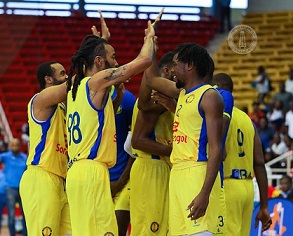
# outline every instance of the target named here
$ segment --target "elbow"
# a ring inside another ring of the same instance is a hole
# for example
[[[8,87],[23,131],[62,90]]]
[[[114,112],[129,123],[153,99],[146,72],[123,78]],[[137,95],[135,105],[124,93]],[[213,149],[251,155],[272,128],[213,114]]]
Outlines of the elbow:
[[[138,137],[133,136],[131,140],[131,142],[132,148],[137,149],[139,149],[139,141]]]

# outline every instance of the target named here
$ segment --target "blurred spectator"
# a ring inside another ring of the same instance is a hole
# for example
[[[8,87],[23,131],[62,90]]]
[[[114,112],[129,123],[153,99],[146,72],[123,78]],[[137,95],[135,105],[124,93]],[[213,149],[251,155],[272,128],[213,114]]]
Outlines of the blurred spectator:
[[[287,128],[287,132],[290,138],[293,139],[293,101],[291,101],[289,105],[289,111],[286,113],[285,118],[285,125]]]
[[[1,123],[0,121],[0,153],[7,151],[7,144],[4,134]]]
[[[261,141],[263,146],[263,150],[265,154],[265,150],[270,147],[270,143],[273,138],[274,134],[274,132],[268,125],[268,121],[266,117],[262,117],[261,119],[260,117],[259,125],[260,125],[258,129],[257,130]]]
[[[257,89],[258,93],[258,99],[259,103],[263,103],[264,101],[265,96],[269,93],[271,89],[270,88],[270,82],[268,74],[265,72],[265,68],[263,66],[259,66],[258,69],[258,75],[256,79],[252,85]]]
[[[288,151],[288,146],[287,148],[286,144],[281,138],[279,133],[275,133],[271,142],[270,147],[266,149],[265,156],[265,161],[268,162],[281,155]],[[274,168],[279,168],[284,167],[286,166],[282,164],[284,163],[277,163],[272,166]]]
[[[2,166],[0,168],[0,236],[1,234],[2,222],[2,218],[3,210],[6,205],[6,195],[5,197],[6,182],[4,172]]]
[[[286,92],[288,92],[292,94],[293,96],[293,69],[290,69],[289,72],[289,77],[285,82],[285,88]]]
[[[280,183],[280,188],[281,192],[279,196],[278,197],[286,199],[293,201],[293,192],[292,179],[289,175],[285,175],[281,178]]]
[[[272,111],[267,114],[268,119],[269,123],[273,129],[273,130],[278,131],[281,127],[284,121],[283,109],[283,105],[281,101],[275,99]]]
[[[286,92],[285,89],[285,83],[283,82],[279,82],[279,92],[277,92],[274,96],[274,100],[278,100],[282,102],[283,106],[283,110],[284,114],[288,111],[289,107],[289,103],[291,102],[293,97],[292,93]]]
[[[18,139],[12,139],[9,143],[9,151],[4,153],[0,153],[0,162],[4,164],[4,171],[6,179],[7,184],[6,191],[6,195],[8,214],[8,222],[10,234],[11,236],[15,236],[15,207],[17,201],[20,206],[23,218],[23,230],[22,235],[25,236],[27,235],[25,222],[20,195],[19,192],[19,187],[20,181],[24,171],[25,171],[26,167],[27,156],[23,153],[20,152],[21,144]]]
[[[260,118],[265,116],[265,113],[261,110],[260,109],[260,104],[257,102],[253,102],[252,107],[252,112],[248,113],[248,115],[251,119],[257,128],[259,128],[259,122]]]
[[[26,153],[28,153],[29,147],[29,128],[27,123],[26,123],[24,124],[23,124],[21,128],[22,132],[21,137],[22,144],[22,148],[21,150]]]

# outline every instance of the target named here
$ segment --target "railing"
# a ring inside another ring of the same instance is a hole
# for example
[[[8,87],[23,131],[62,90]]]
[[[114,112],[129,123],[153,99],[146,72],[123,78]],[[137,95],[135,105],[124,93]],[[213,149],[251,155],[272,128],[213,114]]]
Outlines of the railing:
[[[4,110],[2,106],[1,101],[0,102],[0,124],[2,120],[3,127],[2,127],[5,131],[8,141],[10,141],[13,137],[10,127],[5,114]]]
[[[284,174],[289,174],[292,169],[292,163],[291,165],[293,158],[293,152],[292,150],[290,151],[285,153],[274,159],[270,161],[265,164],[267,172],[268,177],[269,185],[271,185],[273,180],[276,180],[278,186],[280,180]],[[281,161],[285,161],[286,165],[286,167],[282,168],[272,168],[271,166]]]

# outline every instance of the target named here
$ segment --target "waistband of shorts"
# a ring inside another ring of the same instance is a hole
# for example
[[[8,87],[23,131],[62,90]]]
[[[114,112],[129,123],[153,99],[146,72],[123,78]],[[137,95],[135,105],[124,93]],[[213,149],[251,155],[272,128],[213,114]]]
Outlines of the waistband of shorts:
[[[246,178],[234,178],[230,176],[231,177],[224,177],[224,180],[247,180],[251,181],[253,178],[250,177]]]
[[[92,165],[97,165],[106,166],[104,167],[108,168],[108,165],[106,163],[97,161],[96,160],[88,159],[82,159],[72,162],[72,166],[71,164],[72,167],[73,165],[78,163],[81,164],[85,165],[89,165],[94,166]]]
[[[61,176],[57,175],[56,174],[49,171],[39,166],[32,165],[28,165],[30,166],[27,166],[27,170],[32,170],[44,172],[55,177],[57,177],[63,180],[65,180],[65,178]]]
[[[145,162],[150,162],[159,163],[157,162],[161,163],[161,162],[165,163],[167,162],[163,159],[159,159],[149,158],[136,157],[135,159],[137,159],[134,161]]]
[[[184,169],[192,167],[205,166],[207,166],[207,162],[205,161],[198,162],[194,161],[184,161],[177,163],[173,163],[172,168],[173,169]]]

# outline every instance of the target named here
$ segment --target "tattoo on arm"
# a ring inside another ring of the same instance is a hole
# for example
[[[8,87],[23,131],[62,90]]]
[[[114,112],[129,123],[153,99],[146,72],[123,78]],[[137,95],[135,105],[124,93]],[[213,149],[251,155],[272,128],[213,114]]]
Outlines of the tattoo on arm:
[[[124,76],[124,75],[121,70],[126,70],[127,67],[125,66],[122,67],[113,69],[110,71],[109,69],[109,76],[105,77],[104,79],[108,81],[111,81],[116,79],[117,78]],[[119,71],[120,71],[122,72],[118,74]]]

